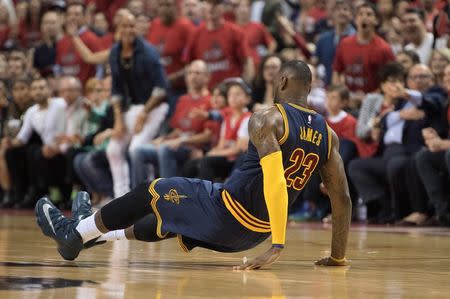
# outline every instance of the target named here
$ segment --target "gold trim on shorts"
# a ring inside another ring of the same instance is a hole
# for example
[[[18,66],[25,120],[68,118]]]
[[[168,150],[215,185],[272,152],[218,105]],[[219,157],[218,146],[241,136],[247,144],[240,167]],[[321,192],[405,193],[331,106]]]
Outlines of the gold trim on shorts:
[[[153,181],[152,182],[149,187],[148,190],[152,197],[151,202],[151,206],[157,218],[157,229],[156,233],[159,238],[164,239],[168,234],[168,232],[164,234],[163,235],[161,231],[162,225],[162,219],[156,205],[158,200],[160,199],[160,195],[156,192],[155,187],[156,183],[160,180],[160,178]]]
[[[255,232],[263,233],[267,233],[271,232],[270,222],[261,220],[257,218],[251,214],[247,211],[245,209],[240,203],[232,198],[228,191],[223,190],[221,195],[223,200],[226,207],[237,221],[242,225],[248,229]]]
[[[189,250],[184,243],[182,239],[182,235],[178,234],[177,235],[177,239],[178,243],[181,248],[185,253],[189,253]]]

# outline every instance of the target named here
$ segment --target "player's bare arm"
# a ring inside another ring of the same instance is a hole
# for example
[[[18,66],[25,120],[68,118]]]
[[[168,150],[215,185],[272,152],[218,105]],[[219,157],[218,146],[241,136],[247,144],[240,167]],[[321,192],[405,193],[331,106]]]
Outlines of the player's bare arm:
[[[351,218],[351,214],[352,206],[346,177],[342,160],[339,153],[339,142],[338,138],[334,132],[330,130],[333,134],[332,139],[332,146],[329,160],[325,163],[320,172],[323,182],[327,189],[331,201],[332,211],[332,238],[331,255],[316,262],[316,265],[337,266],[344,266],[348,264],[345,256]]]
[[[250,119],[249,124],[249,130],[250,140],[257,149],[260,159],[281,151],[278,141],[284,133],[284,128],[282,116],[277,108],[274,105],[273,107],[254,113]],[[242,265],[235,267],[235,270],[245,270],[258,269],[264,266],[267,266],[275,262],[280,256],[283,248],[282,244],[276,244],[271,246],[271,248],[263,254],[249,261],[245,261]],[[273,219],[270,219],[271,226],[274,227]],[[287,215],[287,203],[285,207]],[[286,226],[284,222],[284,227],[284,231]],[[280,166],[282,169],[282,161]],[[264,167],[263,169],[263,176],[264,174]],[[283,175],[282,179],[285,180]]]

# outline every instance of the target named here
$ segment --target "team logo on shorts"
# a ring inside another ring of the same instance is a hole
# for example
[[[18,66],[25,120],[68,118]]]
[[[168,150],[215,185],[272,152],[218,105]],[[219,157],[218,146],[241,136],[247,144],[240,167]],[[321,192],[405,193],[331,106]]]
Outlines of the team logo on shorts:
[[[188,197],[184,195],[179,195],[177,191],[174,189],[170,189],[168,193],[164,195],[164,199],[178,205],[180,203],[180,199],[183,199]]]

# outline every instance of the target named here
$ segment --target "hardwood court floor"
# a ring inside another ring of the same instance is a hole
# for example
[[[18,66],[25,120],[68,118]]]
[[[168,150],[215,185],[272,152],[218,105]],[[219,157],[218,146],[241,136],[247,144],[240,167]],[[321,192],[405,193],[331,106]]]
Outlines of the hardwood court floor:
[[[151,244],[123,241],[112,243],[83,252],[76,262],[64,262],[57,253],[53,241],[41,235],[30,212],[26,215],[13,215],[0,212],[0,298],[76,298],[80,299],[91,298],[242,298],[443,298],[450,298],[450,231],[446,229],[398,229],[375,227],[356,226],[352,229],[348,255],[352,262],[351,267],[341,268],[314,267],[313,260],[328,254],[331,231],[320,224],[292,225],[288,231],[287,246],[281,260],[267,270],[243,272],[232,272],[232,266],[240,263],[244,256],[251,257],[267,249],[268,243],[248,252],[233,254],[223,254],[197,248],[189,254],[182,253],[175,240]]]

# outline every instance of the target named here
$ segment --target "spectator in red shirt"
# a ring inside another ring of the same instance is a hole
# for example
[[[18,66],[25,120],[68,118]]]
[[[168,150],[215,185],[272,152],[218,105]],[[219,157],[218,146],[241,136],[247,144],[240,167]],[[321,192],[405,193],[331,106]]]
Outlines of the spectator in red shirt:
[[[59,67],[58,73],[65,75],[69,75],[77,77],[81,80],[83,84],[87,81],[87,79],[95,75],[95,67],[84,62],[75,48],[71,36],[66,34],[57,44],[56,57],[56,62]],[[100,51],[102,49],[100,40],[96,36],[94,33],[86,28],[84,18],[85,8],[83,4],[77,3],[68,4],[66,18],[66,24],[72,24],[77,27],[80,38],[89,49],[94,52]]]
[[[130,151],[131,163],[132,188],[146,180],[148,176],[148,163],[159,166],[159,176],[164,178],[176,176],[178,173],[178,167],[181,166],[190,159],[191,153],[199,149],[202,149],[210,143],[212,132],[206,125],[207,120],[190,117],[190,113],[193,108],[201,109],[203,111],[208,111],[211,97],[207,87],[209,76],[205,62],[196,60],[187,67],[186,74],[186,83],[188,87],[188,93],[180,97],[176,107],[175,112],[170,121],[171,132],[156,139],[149,144],[141,145]]]
[[[394,60],[394,56],[391,48],[383,39],[376,34],[375,28],[378,24],[377,13],[376,9],[371,3],[365,3],[357,7],[355,23],[357,30],[356,34],[345,38],[341,41],[337,49],[333,67],[334,71],[332,80],[334,84],[341,84],[345,83],[351,92],[361,92],[368,93],[377,89],[379,85],[376,75],[381,67],[389,61]]]
[[[231,112],[224,115],[220,133],[220,137],[218,145],[211,149],[200,162],[199,173],[199,178],[212,181],[218,177],[225,178],[229,175],[235,163],[237,157],[242,153],[246,152],[249,140],[248,129],[248,124],[251,114],[246,108],[251,100],[251,89],[242,81],[236,81],[235,83],[231,82],[228,84],[227,97],[228,102]]]
[[[237,26],[224,20],[223,14],[224,10],[222,1],[218,0],[209,0],[204,2],[203,6],[204,18],[205,23],[200,26],[194,35],[189,45],[186,59],[190,61],[197,59],[203,59],[208,65],[208,69],[211,75],[209,85],[210,89],[227,78],[242,76],[246,82],[251,82],[254,75],[254,67],[247,41],[244,34],[241,29]]]
[[[158,51],[160,55],[161,63],[164,67],[171,86],[169,97],[169,103],[172,112],[179,97],[185,93],[185,84],[183,78],[185,64],[182,58],[183,53],[187,46],[196,27],[186,18],[177,16],[177,9],[175,0],[160,0],[158,5],[159,9],[159,17],[153,20],[147,35],[147,39]]]
[[[249,44],[251,54],[253,61],[255,65],[255,69],[257,68],[262,58],[268,54],[273,54],[277,47],[277,44],[272,36],[263,24],[250,21],[250,0],[241,0],[239,4],[235,10],[236,19],[236,23],[242,28],[245,35]]]
[[[41,38],[40,25],[40,20],[42,13],[42,1],[38,0],[31,0],[28,4],[26,16],[19,21],[19,37],[21,46],[28,49],[37,45]]]

